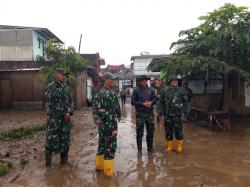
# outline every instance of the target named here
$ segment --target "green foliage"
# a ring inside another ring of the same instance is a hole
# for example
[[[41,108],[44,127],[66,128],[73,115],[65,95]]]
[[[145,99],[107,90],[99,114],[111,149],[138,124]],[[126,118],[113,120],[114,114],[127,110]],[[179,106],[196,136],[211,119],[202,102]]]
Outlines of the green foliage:
[[[2,176],[6,174],[11,167],[12,169],[12,164],[10,162],[4,161],[0,161],[0,176]]]
[[[0,135],[0,141],[7,140],[15,139],[19,139],[26,136],[32,135],[36,132],[45,130],[46,128],[46,126],[44,125],[29,125],[31,126],[16,128],[17,129],[12,129],[5,132],[1,132]]]
[[[67,74],[67,78],[66,83],[68,86],[73,87],[75,84],[78,75],[83,69],[84,71],[85,62],[78,53],[77,54],[75,50],[73,47],[69,47],[66,49],[63,48],[62,44],[54,40],[49,40],[45,47],[45,52],[48,57],[52,59],[53,63],[52,65],[48,67],[48,66],[42,68],[40,72],[40,77],[44,82],[49,83],[53,81],[54,77],[55,69],[58,68],[63,68]]]
[[[246,7],[237,7],[232,4],[225,4],[224,6],[199,18],[203,22],[197,27],[182,31],[179,33],[180,39],[172,44],[170,48],[176,50],[167,58],[159,60],[155,60],[149,65],[149,69],[155,68],[155,65],[164,70],[169,74],[181,74],[185,75],[188,73],[199,71],[205,71],[208,69],[219,73],[223,73],[226,71],[238,71],[246,80],[250,81],[250,13]]]

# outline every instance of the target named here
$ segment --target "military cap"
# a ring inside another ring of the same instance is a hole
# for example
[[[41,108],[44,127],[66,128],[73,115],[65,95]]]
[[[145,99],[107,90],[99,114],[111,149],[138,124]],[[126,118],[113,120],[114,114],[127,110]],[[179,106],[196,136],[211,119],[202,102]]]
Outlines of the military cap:
[[[138,81],[145,80],[150,80],[150,78],[149,77],[145,75],[142,75],[138,77]]]
[[[177,76],[175,75],[171,75],[167,77],[169,78],[167,79],[169,83],[173,80],[178,80]]]
[[[106,80],[113,80],[118,79],[118,77],[109,72],[105,73],[104,72],[103,79]]]
[[[66,74],[64,69],[62,68],[57,68],[55,71],[55,72],[65,76]]]

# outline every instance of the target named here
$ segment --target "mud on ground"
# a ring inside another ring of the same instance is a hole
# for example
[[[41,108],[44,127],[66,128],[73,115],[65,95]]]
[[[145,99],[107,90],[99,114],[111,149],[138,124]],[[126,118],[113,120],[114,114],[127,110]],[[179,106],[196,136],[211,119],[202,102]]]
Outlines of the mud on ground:
[[[58,155],[54,156],[51,169],[46,169],[44,165],[43,145],[44,143],[44,132],[39,132],[32,138],[28,138],[7,142],[0,142],[0,148],[10,150],[10,159],[15,162],[14,167],[6,176],[0,178],[0,186],[22,186],[41,187],[45,186],[62,187],[83,187],[87,186],[110,187],[180,187],[250,187],[250,130],[249,121],[241,118],[233,121],[231,132],[225,133],[216,132],[192,123],[184,123],[185,135],[185,147],[182,155],[178,155],[174,152],[167,154],[164,142],[164,129],[163,124],[155,124],[156,129],[154,142],[155,146],[155,153],[151,155],[147,153],[146,144],[144,135],[143,150],[143,155],[137,158],[137,151],[135,137],[135,112],[128,103],[122,110],[122,119],[119,124],[118,147],[115,159],[115,176],[112,178],[105,178],[102,172],[95,172],[95,157],[97,145],[97,130],[92,120],[91,109],[86,109],[76,112],[73,118],[74,124],[72,135],[71,149],[69,154],[70,164],[63,166],[59,165],[60,159]],[[33,121],[45,120],[45,113],[36,111],[34,112],[40,117],[34,118],[35,114],[30,113]],[[8,117],[14,121],[14,118]],[[26,125],[27,120],[24,120]]]
[[[9,156],[3,160],[8,160],[13,164],[13,168],[9,172],[8,174],[0,178],[0,187],[13,186],[16,180],[20,178],[22,173],[34,162],[40,162],[44,163],[43,156],[45,136],[45,131],[35,133],[33,136],[26,137],[19,139],[7,141],[0,141],[0,152],[6,154],[7,152]],[[23,127],[35,124],[41,125],[46,123],[46,115],[45,111],[37,110],[10,110],[6,111],[0,111],[0,132],[3,132],[15,128]],[[74,116],[72,117],[72,121],[75,126],[72,130],[72,134],[75,134],[76,131],[80,131],[84,132],[84,138],[91,136],[93,136],[96,128],[93,124],[92,119],[91,110],[87,108],[83,109],[85,110],[75,112]],[[70,141],[74,142],[74,137],[72,136]],[[55,158],[55,163],[60,158]]]

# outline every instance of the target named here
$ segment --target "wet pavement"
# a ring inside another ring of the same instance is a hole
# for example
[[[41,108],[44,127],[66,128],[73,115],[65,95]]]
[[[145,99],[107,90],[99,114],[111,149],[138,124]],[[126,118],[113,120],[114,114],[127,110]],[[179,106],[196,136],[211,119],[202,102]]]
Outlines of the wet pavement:
[[[38,158],[31,161],[11,184],[9,180],[1,185],[3,186],[31,186],[37,187],[42,186],[65,187],[97,186],[102,187],[166,187],[211,187],[250,187],[250,140],[250,123],[233,126],[233,130],[228,133],[213,132],[207,129],[191,123],[185,123],[185,146],[183,154],[179,155],[174,152],[166,154],[164,140],[164,128],[162,124],[155,124],[156,129],[154,142],[155,146],[155,153],[151,155],[147,153],[145,137],[143,143],[143,156],[137,157],[135,126],[135,112],[128,103],[122,110],[122,119],[119,125],[118,146],[117,153],[115,157],[115,175],[112,179],[104,177],[102,172],[95,172],[95,157],[98,137],[96,133],[97,129],[93,126],[92,116],[85,114],[87,123],[79,123],[75,124],[72,134],[72,140],[70,154],[69,158],[71,163],[65,166],[59,165],[59,156],[54,156],[52,169],[45,169],[44,164],[43,153],[40,149],[40,154]]]

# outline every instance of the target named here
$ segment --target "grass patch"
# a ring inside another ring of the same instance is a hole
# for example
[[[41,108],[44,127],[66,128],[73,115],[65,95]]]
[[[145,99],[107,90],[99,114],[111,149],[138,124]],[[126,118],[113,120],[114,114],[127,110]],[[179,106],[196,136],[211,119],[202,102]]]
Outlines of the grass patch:
[[[10,162],[4,161],[0,161],[0,176],[2,176],[6,174],[11,167],[12,169],[12,164]]]
[[[45,130],[46,128],[46,126],[44,125],[31,125],[29,126],[17,128],[12,129],[4,132],[0,133],[0,141],[7,140],[15,139],[19,139],[26,136],[32,135],[36,132]]]

